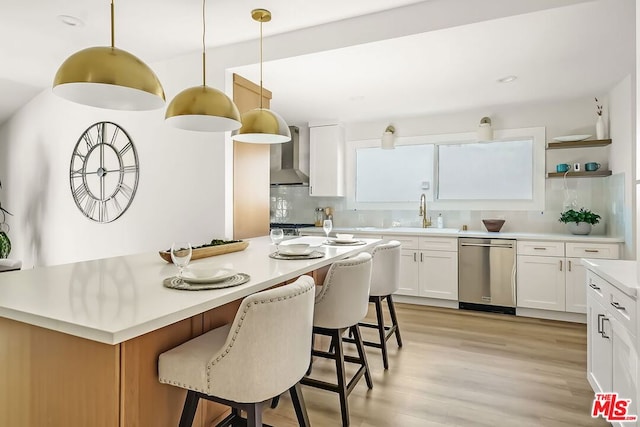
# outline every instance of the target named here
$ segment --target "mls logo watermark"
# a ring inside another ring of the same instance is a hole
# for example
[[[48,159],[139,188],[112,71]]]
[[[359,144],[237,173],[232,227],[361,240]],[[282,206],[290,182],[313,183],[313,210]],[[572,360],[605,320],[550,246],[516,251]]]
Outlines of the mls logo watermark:
[[[630,407],[631,399],[618,399],[618,393],[596,393],[593,403],[591,416],[594,418],[601,416],[606,420],[610,422],[635,422],[637,419],[637,415],[628,414]]]

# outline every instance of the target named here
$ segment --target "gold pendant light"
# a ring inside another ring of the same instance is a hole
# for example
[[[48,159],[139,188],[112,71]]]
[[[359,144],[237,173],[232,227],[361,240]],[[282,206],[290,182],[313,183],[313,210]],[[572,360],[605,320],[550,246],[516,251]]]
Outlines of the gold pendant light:
[[[56,73],[53,84],[53,92],[57,95],[74,102],[95,107],[122,110],[136,111],[157,109],[163,107],[165,100],[164,90],[159,80],[152,70],[136,56],[115,47],[114,26],[114,4],[111,0],[111,47],[94,47],[85,49],[75,53],[65,60]]]
[[[205,41],[206,26],[205,17],[205,0],[202,0],[202,9],[203,32],[202,39],[202,85],[186,89],[176,95],[168,107],[165,116],[167,122],[176,127],[187,130],[215,132],[237,130],[241,125],[239,111],[231,99],[223,92],[206,85],[206,64]]]
[[[270,144],[283,143],[291,140],[291,135],[287,124],[282,117],[273,111],[262,107],[263,97],[263,82],[262,78],[263,72],[263,51],[262,44],[263,40],[262,23],[271,21],[271,14],[268,10],[262,9],[256,9],[252,11],[252,18],[256,21],[260,22],[260,108],[255,109],[242,114],[242,127],[238,130],[233,132],[232,136],[234,140],[241,142],[261,144]]]

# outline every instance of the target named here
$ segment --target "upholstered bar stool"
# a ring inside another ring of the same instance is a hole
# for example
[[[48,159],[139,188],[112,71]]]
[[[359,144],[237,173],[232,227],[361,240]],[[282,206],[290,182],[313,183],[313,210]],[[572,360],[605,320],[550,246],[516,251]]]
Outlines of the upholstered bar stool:
[[[262,426],[262,403],[289,389],[300,426],[310,426],[299,384],[309,365],[311,347],[315,286],[311,276],[302,276],[293,283],[253,294],[243,300],[232,324],[212,330],[160,355],[159,360],[159,379],[161,383],[170,384],[188,390],[179,427],[188,427],[192,425],[198,403],[201,398],[233,407],[232,414],[219,425],[232,425],[234,419],[240,416],[240,410],[247,411],[247,426]]]
[[[331,348],[328,352],[316,350],[312,350],[311,355],[335,360],[337,379],[337,385],[307,376],[301,380],[302,384],[316,387],[338,393],[341,407],[341,414],[343,426],[349,426],[348,396],[364,374],[369,390],[373,386],[358,325],[367,313],[369,289],[371,277],[371,255],[367,253],[362,253],[354,257],[333,263],[326,275],[323,285],[318,291],[316,296],[313,329],[314,334],[319,334],[331,337]],[[342,340],[342,334],[349,329],[353,334],[357,349],[358,357],[344,355]],[[353,377],[347,383],[345,372],[345,361],[360,365]]]
[[[380,342],[364,341],[364,345],[381,349],[384,368],[389,369],[388,359],[387,342],[394,333],[398,346],[402,348],[402,341],[392,296],[399,288],[400,252],[401,242],[393,240],[384,244],[378,245],[372,250],[372,274],[369,301],[375,304],[377,324],[360,322],[359,326],[377,329]],[[391,319],[391,326],[385,326],[382,303],[386,299]],[[355,342],[351,338],[344,338],[348,342]]]

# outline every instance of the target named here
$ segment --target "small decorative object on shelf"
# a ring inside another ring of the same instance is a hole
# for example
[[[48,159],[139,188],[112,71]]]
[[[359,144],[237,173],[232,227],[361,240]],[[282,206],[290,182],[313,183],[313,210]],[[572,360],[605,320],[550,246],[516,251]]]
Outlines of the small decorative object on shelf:
[[[559,221],[566,224],[570,233],[580,235],[588,235],[591,231],[592,225],[599,223],[601,216],[581,207],[579,211],[572,209],[567,210],[561,213]]]
[[[0,222],[0,259],[4,259],[8,257],[11,251],[11,242],[7,234],[9,231],[9,226],[6,222],[6,214],[13,215],[1,206],[1,201],[0,203],[0,214],[2,214],[2,218]],[[0,189],[1,187],[1,181],[0,183]]]
[[[596,138],[599,140],[605,139],[605,128],[604,121],[602,115],[603,109],[601,104],[600,106],[598,99],[596,98],[595,97],[597,115],[596,128]]]

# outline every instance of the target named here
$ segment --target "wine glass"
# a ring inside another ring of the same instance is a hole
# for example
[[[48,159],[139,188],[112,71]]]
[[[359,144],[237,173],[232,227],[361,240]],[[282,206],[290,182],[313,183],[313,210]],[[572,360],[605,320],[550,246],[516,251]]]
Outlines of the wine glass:
[[[182,282],[183,275],[183,271],[190,261],[192,254],[192,245],[188,242],[174,242],[171,247],[171,258],[173,262],[179,269],[178,279]]]
[[[272,242],[276,247],[276,254],[279,250],[279,245],[282,241],[284,239],[284,235],[283,230],[278,228],[271,229],[270,236]]]
[[[326,236],[328,242],[329,240],[329,233],[331,232],[332,228],[332,220],[328,219],[323,221],[323,231],[324,229]]]

